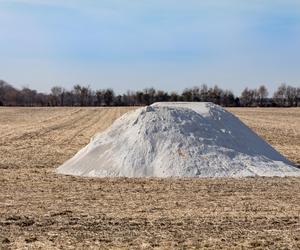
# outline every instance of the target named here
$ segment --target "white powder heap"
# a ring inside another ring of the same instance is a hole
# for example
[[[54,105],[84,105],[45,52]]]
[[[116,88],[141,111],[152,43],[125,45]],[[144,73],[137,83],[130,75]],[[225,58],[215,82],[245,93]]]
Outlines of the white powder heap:
[[[135,110],[124,115],[113,123],[111,127],[104,132],[96,135],[86,147],[81,150],[72,158],[57,169],[57,173],[72,175],[94,177],[119,176],[134,177],[234,177],[257,176],[300,176],[300,170],[276,151],[232,114],[220,107],[211,103],[155,103],[153,105]]]

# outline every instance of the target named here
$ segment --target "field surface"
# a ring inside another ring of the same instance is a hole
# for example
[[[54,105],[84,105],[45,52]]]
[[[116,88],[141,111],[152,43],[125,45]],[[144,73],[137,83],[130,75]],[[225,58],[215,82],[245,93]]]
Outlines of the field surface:
[[[133,108],[0,108],[0,249],[118,249],[122,248],[139,249],[191,249],[206,248],[241,249],[245,248],[274,249],[300,249],[300,178],[255,178],[233,179],[129,179],[125,178],[113,179],[93,179],[62,176],[54,173],[54,169],[77,152],[82,147],[87,144],[94,134],[105,129],[118,117]],[[289,159],[299,165],[300,161],[300,109],[243,109],[239,108],[230,110]]]

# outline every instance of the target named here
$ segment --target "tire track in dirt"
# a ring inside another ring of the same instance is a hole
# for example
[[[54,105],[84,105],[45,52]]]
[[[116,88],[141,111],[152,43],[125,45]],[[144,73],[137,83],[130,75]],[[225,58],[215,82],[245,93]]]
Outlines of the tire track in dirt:
[[[113,123],[113,121],[125,113],[129,111],[128,108],[124,108],[120,107],[121,108],[103,108],[99,113],[99,109],[95,110],[92,110],[92,112],[89,112],[90,117],[89,117],[88,121],[83,122],[83,126],[82,124],[77,124],[76,128],[78,128],[78,130],[74,130],[74,133],[66,140],[60,142],[64,145],[72,143],[75,140],[79,140],[79,135],[88,133],[86,134],[92,135],[88,138],[87,138],[86,142],[82,142],[80,143],[84,145],[89,142],[90,138],[96,134],[105,130]]]
[[[88,143],[90,139],[96,132],[100,132],[107,127],[118,117],[129,110],[128,108],[61,108],[51,110],[49,115],[48,109],[27,109],[27,116],[23,112],[25,124],[19,127],[12,121],[7,123],[11,127],[10,136],[6,135],[0,138],[0,153],[5,156],[0,161],[0,167],[5,168],[12,167],[17,168],[22,167],[36,167],[40,166],[47,167],[51,167],[56,166],[72,156],[81,148]],[[16,119],[16,116],[11,119]]]
[[[42,127],[47,127],[52,123],[57,126],[57,121],[62,119],[66,117],[66,115],[71,116],[81,111],[79,110],[68,109],[62,108],[63,109],[57,108],[43,108],[37,109],[33,108],[29,110],[24,108],[17,108],[16,107],[17,111],[14,115],[13,119],[15,119],[14,123],[7,124],[8,129],[4,131],[7,132],[0,135],[0,139],[4,137],[6,141],[10,139],[14,140],[22,136],[27,133],[30,135],[30,133],[34,133]],[[45,118],[41,117],[41,116],[45,115]]]
[[[82,126],[77,126],[78,130],[75,130],[71,137],[71,134],[70,137],[60,143],[64,144],[67,144],[72,143],[74,139],[76,139],[78,135],[89,129],[91,130],[91,127],[97,127],[99,131],[100,130],[101,130],[101,121],[105,120],[109,115],[114,115],[112,114],[108,114],[113,110],[101,110],[99,114],[99,112],[94,112],[91,114],[90,115],[91,117],[87,120],[90,121],[84,124],[86,125]]]
[[[32,126],[32,130],[28,131],[28,126],[27,128],[25,132],[24,132],[20,135],[14,136],[8,139],[7,142],[10,143],[11,141],[24,140],[30,140],[35,138],[38,137],[40,138],[47,134],[51,133],[57,130],[61,130],[67,127],[73,126],[78,120],[83,119],[83,121],[85,119],[90,115],[83,110],[79,111],[84,112],[83,115],[79,116],[69,115],[67,117],[64,115],[59,115],[51,125],[51,123],[47,125],[43,126]],[[62,117],[64,118],[59,119],[57,118]],[[59,122],[56,121],[59,120]]]

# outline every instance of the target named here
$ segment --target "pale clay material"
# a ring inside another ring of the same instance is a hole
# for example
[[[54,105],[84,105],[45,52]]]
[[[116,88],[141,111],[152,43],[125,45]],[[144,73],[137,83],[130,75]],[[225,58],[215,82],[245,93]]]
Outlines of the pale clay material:
[[[258,176],[300,176],[300,170],[275,150],[261,138],[251,130],[236,117],[219,106],[211,103],[155,103],[155,104],[130,112],[117,119],[110,128],[94,137],[88,145],[57,169],[57,173],[80,176],[93,177],[119,177],[123,176],[130,177],[235,177]]]

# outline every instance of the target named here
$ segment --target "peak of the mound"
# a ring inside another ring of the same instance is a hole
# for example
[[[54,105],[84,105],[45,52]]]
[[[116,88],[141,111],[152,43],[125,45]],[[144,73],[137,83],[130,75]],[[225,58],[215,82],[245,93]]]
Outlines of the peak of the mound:
[[[97,135],[92,139],[91,143],[79,152],[74,157],[58,168],[58,173],[86,176],[116,176],[139,177],[145,176],[164,177],[170,176],[235,177],[260,175],[265,176],[279,176],[300,175],[300,171],[252,131],[237,118],[219,106],[211,103],[155,103],[155,104],[127,113],[120,118],[106,131]]]

